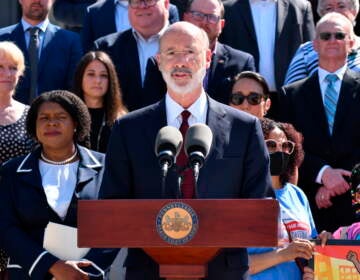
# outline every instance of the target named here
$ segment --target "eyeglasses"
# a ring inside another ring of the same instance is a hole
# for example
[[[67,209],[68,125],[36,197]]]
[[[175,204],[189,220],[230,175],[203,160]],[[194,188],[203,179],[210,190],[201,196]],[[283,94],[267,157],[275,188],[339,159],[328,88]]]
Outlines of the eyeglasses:
[[[129,0],[129,4],[131,8],[137,9],[142,7],[142,5],[143,3],[145,7],[151,7],[156,5],[156,3],[160,0]]]
[[[187,49],[187,50],[180,51],[168,50],[170,51],[159,52],[167,59],[165,60],[171,61],[178,57],[179,55],[186,60],[190,60],[189,61],[196,59],[199,53],[199,52],[196,51],[191,49]]]
[[[221,17],[213,14],[205,14],[200,12],[194,11],[189,11],[186,13],[189,13],[195,21],[203,21],[206,17],[207,22],[211,24],[215,24],[219,22],[220,18]]]
[[[288,154],[292,154],[294,150],[295,146],[295,143],[289,140],[284,142],[278,142],[273,139],[267,139],[265,141],[269,154],[275,153],[276,152],[280,150],[281,151]],[[277,148],[280,147],[280,149]]]
[[[332,37],[336,40],[344,40],[346,36],[346,33],[342,32],[337,32],[333,33],[329,32],[323,32],[319,33],[319,38],[324,41],[329,41]]]
[[[264,97],[265,100],[265,95],[260,93],[254,92],[250,92],[250,94],[249,95],[245,95],[241,92],[240,91],[238,92],[232,93],[230,97],[230,103],[231,103],[235,105],[240,105],[244,102],[245,98],[249,104],[252,105],[259,105]]]

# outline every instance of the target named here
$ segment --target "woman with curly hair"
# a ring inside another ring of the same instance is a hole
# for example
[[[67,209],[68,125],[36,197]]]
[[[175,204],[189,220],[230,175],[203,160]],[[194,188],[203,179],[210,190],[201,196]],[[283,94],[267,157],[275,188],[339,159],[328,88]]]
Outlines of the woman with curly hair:
[[[44,245],[45,236],[45,230],[50,223],[63,226],[77,227],[77,202],[81,199],[97,199],[104,168],[104,154],[92,151],[78,144],[88,137],[90,126],[90,116],[85,104],[75,95],[67,91],[58,90],[44,93],[37,97],[30,106],[26,121],[26,127],[29,134],[37,141],[38,145],[31,153],[18,157],[6,162],[1,168],[0,195],[0,243],[10,257],[8,265],[9,279],[16,280],[34,279],[38,280],[53,279],[89,279],[94,276],[98,279],[106,279],[107,272],[117,252],[116,250],[91,249],[81,260],[76,260],[71,256],[64,260],[63,254],[67,252],[67,240],[60,238],[55,239],[57,247],[64,248],[60,252]]]
[[[266,145],[270,156],[270,169],[272,181],[272,185],[277,199],[280,205],[279,238],[279,243],[277,248],[248,248],[249,255],[251,279],[301,279],[302,275],[302,260],[309,260],[312,256],[313,250],[313,246],[308,239],[315,238],[317,233],[308,201],[303,191],[298,187],[288,182],[294,173],[303,160],[302,138],[301,134],[297,132],[291,124],[280,123],[264,118],[261,122]]]
[[[83,100],[87,106],[91,116],[91,121],[90,144],[91,149],[102,152],[106,152],[108,142],[112,126],[116,119],[127,113],[127,110],[122,101],[122,96],[114,64],[106,53],[99,51],[90,51],[83,56],[79,63],[75,72],[74,85],[73,92]]]

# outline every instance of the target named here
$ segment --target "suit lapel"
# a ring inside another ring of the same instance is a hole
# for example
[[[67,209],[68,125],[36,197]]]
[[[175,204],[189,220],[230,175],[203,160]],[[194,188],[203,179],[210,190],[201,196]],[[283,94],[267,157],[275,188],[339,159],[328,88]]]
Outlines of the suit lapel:
[[[278,40],[282,31],[284,27],[285,20],[287,17],[289,4],[287,0],[278,0],[277,3],[277,18],[276,37],[276,41]]]
[[[19,180],[23,181],[24,185],[28,185],[42,190],[42,182],[39,169],[39,164],[40,148],[37,148],[35,151],[27,155],[20,164],[17,169],[17,173]]]
[[[38,73],[40,77],[41,72],[44,67],[46,61],[50,53],[51,56],[51,47],[50,43],[52,40],[55,34],[55,27],[51,24],[49,23],[48,27],[46,29],[44,36],[43,43],[41,48],[40,61],[39,59]]]
[[[213,138],[212,143],[209,154],[205,162],[204,168],[200,170],[198,182],[198,192],[201,197],[206,196],[207,190],[207,186],[206,181],[208,177],[208,172],[214,172],[214,169],[206,169],[206,161],[213,162],[218,158],[221,153],[218,148],[227,146],[223,143],[228,141],[229,135],[231,128],[230,122],[226,118],[226,111],[215,101],[212,98],[208,97],[208,105],[207,120],[207,124],[213,133]]]
[[[23,28],[23,26],[20,22],[15,28],[13,31],[12,39],[13,37],[13,39],[16,43],[18,47],[22,50],[25,57],[25,60],[28,61],[28,49],[26,45],[25,36]]]
[[[336,135],[336,133],[342,125],[344,118],[348,115],[349,109],[356,96],[356,95],[359,90],[359,78],[353,75],[352,71],[347,70],[344,75],[337,104],[335,117],[334,122],[333,135]]]
[[[305,99],[305,105],[308,109],[310,114],[307,122],[313,127],[317,130],[321,131],[321,134],[327,137],[331,137],[330,136],[327,119],[321,94],[320,84],[319,83],[318,72],[316,72],[306,81],[307,85],[304,89]]]
[[[244,21],[246,28],[254,41],[257,42],[255,28],[253,22],[252,14],[249,2],[249,0],[242,0],[240,1],[236,1],[238,2],[234,5],[239,6],[235,9],[238,11],[239,15],[239,19]]]
[[[225,66],[228,60],[228,56],[222,44],[218,43],[217,44],[216,51],[212,58],[212,61],[210,67],[208,78],[208,84],[207,88],[211,89],[215,89],[215,84],[220,81],[223,77],[224,71],[224,64]]]
[[[116,6],[115,1],[114,1],[110,0],[112,1],[107,1],[104,5],[104,14],[109,15],[101,18],[101,21],[105,21],[101,23],[102,28],[106,28],[107,30],[107,32],[103,34],[110,34],[116,32],[117,32],[115,19],[116,15],[115,16]]]

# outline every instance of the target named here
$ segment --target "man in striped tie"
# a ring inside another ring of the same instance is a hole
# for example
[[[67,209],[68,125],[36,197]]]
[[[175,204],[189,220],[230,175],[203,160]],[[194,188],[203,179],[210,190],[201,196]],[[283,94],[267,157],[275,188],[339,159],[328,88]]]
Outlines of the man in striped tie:
[[[346,59],[354,44],[354,34],[351,22],[341,14],[332,12],[326,15],[319,21],[316,27],[316,37],[314,41],[314,47],[319,56],[319,69],[312,76],[284,87],[281,95],[282,120],[293,124],[304,135],[305,160],[299,171],[299,184],[308,196],[318,230],[324,230],[333,231],[342,225],[351,224],[354,218],[354,214],[352,209],[350,187],[347,180],[351,174],[349,170],[360,161],[360,75],[347,68]]]

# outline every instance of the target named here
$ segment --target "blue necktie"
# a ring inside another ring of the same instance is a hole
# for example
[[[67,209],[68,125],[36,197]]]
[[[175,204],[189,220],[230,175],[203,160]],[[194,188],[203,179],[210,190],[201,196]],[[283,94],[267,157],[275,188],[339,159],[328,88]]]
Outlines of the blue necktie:
[[[324,102],[325,110],[327,117],[329,128],[330,134],[332,134],[333,130],[334,121],[336,110],[337,103],[338,99],[338,95],[336,91],[334,86],[336,81],[338,80],[338,77],[334,74],[328,74],[325,78],[325,79],[328,83],[328,85],[325,91]]]

